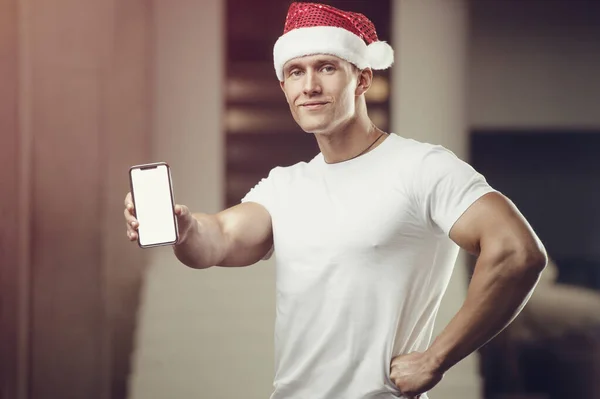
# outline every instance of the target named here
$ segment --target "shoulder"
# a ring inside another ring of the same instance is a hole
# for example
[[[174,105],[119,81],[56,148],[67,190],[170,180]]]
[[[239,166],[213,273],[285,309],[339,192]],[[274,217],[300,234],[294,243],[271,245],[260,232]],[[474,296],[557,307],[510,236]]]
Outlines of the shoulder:
[[[443,146],[409,140],[406,153],[411,160],[411,164],[406,166],[406,180],[405,188],[422,219],[438,233],[449,234],[451,228],[461,215],[479,198],[488,193],[495,191],[488,183],[483,175],[479,173],[468,163],[462,160],[450,150]]]
[[[450,150],[440,145],[420,141],[410,138],[403,137],[394,133],[390,133],[390,143],[389,147],[394,154],[394,158],[403,163],[413,165],[428,161],[437,157],[443,157],[448,156],[455,157],[455,154]]]
[[[416,196],[429,196],[435,192],[437,197],[442,197],[446,194],[455,195],[457,190],[461,190],[471,186],[487,186],[486,178],[467,162],[461,159],[451,150],[441,145],[432,144],[410,139],[404,139],[402,155],[398,157],[400,164],[394,165],[396,170],[400,171],[400,180],[406,191]]]
[[[409,138],[405,138],[394,134],[391,138],[393,138],[396,146],[402,151],[403,158],[408,161],[419,163],[422,162],[429,162],[438,158],[449,158],[447,157],[458,159],[454,152],[447,148],[441,145],[424,142]]]
[[[286,166],[277,166],[271,169],[268,175],[267,180],[272,181],[270,182],[281,184],[290,183],[304,176],[308,173],[310,173],[311,168],[311,164],[303,161],[292,165]]]
[[[451,150],[441,145],[418,141],[413,139],[409,139],[403,138],[403,157],[406,167],[408,167],[412,175],[421,178],[425,176],[437,175],[439,174],[446,175],[454,173],[473,173],[474,169],[470,164],[459,157]]]
[[[399,136],[395,134],[391,134],[392,145],[389,146],[393,153],[391,167],[396,170],[400,180],[406,183],[415,181],[423,183],[430,178],[437,176],[458,173],[472,173],[472,168],[469,164],[462,160],[451,150],[441,145],[433,144]]]

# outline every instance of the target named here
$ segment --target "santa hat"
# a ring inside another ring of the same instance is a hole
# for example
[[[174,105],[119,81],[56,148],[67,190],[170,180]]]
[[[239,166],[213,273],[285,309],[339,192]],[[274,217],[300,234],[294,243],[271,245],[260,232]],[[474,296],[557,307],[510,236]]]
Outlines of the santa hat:
[[[369,67],[376,70],[388,69],[393,63],[394,53],[389,43],[379,40],[373,23],[362,14],[344,11],[323,4],[295,2],[291,4],[286,19],[284,33],[276,42],[274,48],[274,64],[277,76],[280,81],[284,80],[283,67],[289,60],[303,56],[319,54],[334,55],[351,63],[362,69]]]

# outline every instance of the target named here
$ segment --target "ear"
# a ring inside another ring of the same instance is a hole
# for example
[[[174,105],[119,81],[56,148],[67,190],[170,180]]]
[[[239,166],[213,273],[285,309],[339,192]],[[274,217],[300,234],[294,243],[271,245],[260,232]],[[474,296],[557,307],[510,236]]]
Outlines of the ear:
[[[373,76],[373,72],[371,68],[366,68],[359,71],[358,76],[357,82],[356,95],[359,96],[367,92],[372,84]]]
[[[287,102],[289,103],[288,97],[285,89],[285,82],[283,81],[278,82],[280,83],[281,90],[282,90],[285,96]]]

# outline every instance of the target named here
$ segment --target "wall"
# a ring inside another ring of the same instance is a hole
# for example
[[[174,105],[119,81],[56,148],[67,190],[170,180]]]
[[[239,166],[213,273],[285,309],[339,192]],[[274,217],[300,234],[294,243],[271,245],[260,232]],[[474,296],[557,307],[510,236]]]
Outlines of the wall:
[[[24,232],[25,223],[19,223],[24,211],[24,202],[20,192],[23,180],[19,178],[24,160],[20,153],[21,144],[19,138],[21,130],[19,124],[19,72],[19,40],[18,7],[17,0],[0,2],[0,78],[0,132],[0,158],[2,167],[0,169],[0,204],[0,371],[0,399],[16,398],[23,387],[23,382],[19,380],[20,374],[18,370],[25,366],[25,353],[21,350],[24,340],[22,338],[25,303],[21,294],[20,283],[23,279],[22,257],[24,253],[20,237]]]
[[[600,129],[600,113],[597,108],[600,103],[600,80],[596,77],[600,67],[600,4],[592,0],[565,1],[549,0],[531,0],[520,2],[497,0],[471,1],[471,48],[469,82],[470,125],[474,128],[567,128]]]
[[[125,398],[124,380],[129,368],[128,357],[120,354],[130,352],[132,324],[140,278],[141,253],[127,253],[122,215],[123,199],[128,187],[127,167],[143,157],[146,148],[148,83],[147,79],[148,7],[144,0],[130,1],[126,4],[114,1],[83,1],[39,2],[21,0],[0,3],[0,77],[2,188],[2,222],[1,237],[3,249],[0,263],[2,306],[2,371],[2,399],[66,398]]]

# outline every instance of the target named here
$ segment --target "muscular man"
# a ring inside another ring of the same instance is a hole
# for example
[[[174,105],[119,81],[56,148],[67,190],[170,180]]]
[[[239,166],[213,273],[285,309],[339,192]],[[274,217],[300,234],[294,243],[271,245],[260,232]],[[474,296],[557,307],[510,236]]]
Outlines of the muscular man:
[[[426,392],[437,384],[448,369],[491,339],[512,321],[529,297],[546,263],[546,253],[535,233],[511,201],[490,187],[482,176],[444,147],[414,141],[376,128],[367,114],[365,95],[372,82],[373,70],[391,67],[394,53],[388,44],[378,40],[373,24],[363,15],[319,4],[293,3],[288,12],[284,33],[274,46],[275,71],[295,121],[306,132],[314,135],[321,151],[310,162],[275,168],[235,206],[214,215],[192,213],[183,205],[176,206],[181,238],[173,252],[182,263],[193,268],[248,266],[276,254],[276,317],[275,334],[276,372],[272,399],[306,399],[427,398]],[[437,338],[430,344],[436,314],[451,274],[460,247],[479,257],[464,305]],[[133,205],[129,193],[125,201],[129,239],[136,240],[138,224],[133,215]]]

